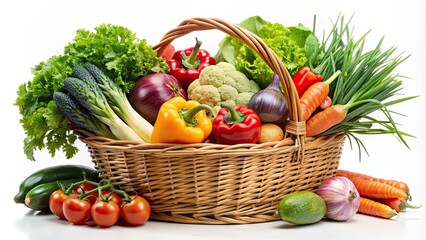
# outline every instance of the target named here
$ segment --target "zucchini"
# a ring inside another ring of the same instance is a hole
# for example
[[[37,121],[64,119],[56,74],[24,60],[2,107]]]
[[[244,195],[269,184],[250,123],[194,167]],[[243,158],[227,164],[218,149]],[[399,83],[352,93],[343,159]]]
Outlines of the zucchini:
[[[21,182],[18,193],[15,195],[14,200],[17,203],[24,203],[25,197],[28,192],[35,187],[39,185],[44,183],[53,182],[58,180],[71,179],[83,179],[83,172],[86,173],[86,177],[94,181],[99,181],[99,175],[97,171],[93,168],[81,165],[60,165],[58,166],[54,166],[41,169],[28,176],[28,177]]]
[[[24,202],[26,206],[34,210],[45,210],[49,209],[49,200],[52,193],[57,190],[61,188],[61,185],[65,187],[69,186],[73,183],[77,182],[81,179],[67,179],[65,180],[60,180],[41,184],[31,189],[26,195],[25,200]]]

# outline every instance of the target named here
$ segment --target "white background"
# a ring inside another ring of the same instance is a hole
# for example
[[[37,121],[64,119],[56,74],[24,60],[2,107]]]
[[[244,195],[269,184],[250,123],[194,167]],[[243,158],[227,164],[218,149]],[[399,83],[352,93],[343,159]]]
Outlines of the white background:
[[[414,204],[425,204],[425,127],[426,35],[426,4],[423,0],[357,1],[326,0],[322,1],[274,1],[270,0],[256,1],[249,0],[241,1],[189,1],[185,0],[175,1],[91,1],[87,0],[61,1],[3,1],[0,5],[0,66],[1,72],[0,123],[2,163],[0,205],[2,215],[0,227],[15,239],[76,239],[116,239],[120,238],[171,239],[224,239],[228,238],[255,239],[306,239],[310,238],[323,239],[425,239],[425,206],[419,210],[411,210],[394,220],[385,220],[357,214],[350,222],[338,223],[324,221],[315,225],[295,227],[279,222],[259,224],[221,226],[187,225],[149,221],[144,227],[130,228],[117,226],[107,229],[69,225],[58,221],[50,215],[38,215],[24,206],[14,204],[13,199],[21,180],[36,170],[49,166],[63,164],[83,164],[92,166],[86,148],[79,143],[81,151],[72,160],[66,160],[60,152],[53,158],[44,150],[36,153],[36,162],[28,161],[23,153],[24,132],[19,123],[20,118],[17,107],[13,106],[18,86],[32,78],[30,70],[34,65],[56,54],[61,54],[65,45],[73,39],[76,30],[80,28],[90,29],[105,22],[126,26],[153,45],[157,43],[163,34],[185,19],[193,17],[217,17],[236,23],[252,15],[259,15],[268,21],[277,22],[290,26],[300,23],[312,28],[313,15],[317,15],[317,32],[329,28],[332,21],[341,13],[349,17],[355,13],[352,23],[357,37],[371,29],[366,46],[372,49],[381,37],[385,36],[384,47],[397,46],[398,53],[404,51],[412,56],[397,69],[401,74],[409,77],[404,83],[403,93],[408,96],[419,95],[414,99],[391,109],[406,115],[395,116],[401,130],[413,134],[417,138],[408,138],[409,150],[394,137],[389,135],[360,136],[369,151],[369,156],[364,154],[360,163],[357,151],[346,144],[341,161],[341,168],[361,172],[379,177],[402,180],[410,185]],[[214,53],[217,49],[217,45],[223,35],[217,31],[195,33],[205,42],[203,47]],[[193,45],[193,37],[174,41],[178,49]]]

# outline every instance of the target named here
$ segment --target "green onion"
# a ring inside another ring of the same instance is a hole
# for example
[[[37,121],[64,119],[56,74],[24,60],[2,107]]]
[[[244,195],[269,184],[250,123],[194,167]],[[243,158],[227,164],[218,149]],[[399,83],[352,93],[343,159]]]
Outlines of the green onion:
[[[347,117],[341,122],[320,135],[333,134],[343,132],[349,136],[351,145],[353,138],[359,149],[363,148],[366,151],[365,147],[355,134],[394,134],[405,146],[409,147],[403,136],[413,136],[397,129],[398,124],[393,119],[392,114],[399,114],[388,109],[389,106],[415,98],[415,96],[408,97],[396,97],[402,88],[402,76],[394,73],[396,68],[410,56],[404,56],[404,52],[395,56],[396,47],[392,47],[384,51],[382,49],[383,38],[379,41],[374,49],[366,51],[365,46],[366,37],[369,31],[356,40],[353,35],[353,31],[349,27],[350,20],[345,23],[344,16],[340,17],[333,23],[333,27],[327,37],[323,40],[320,48],[322,52],[321,57],[316,66],[310,66],[314,71],[322,75],[324,79],[328,79],[335,71],[339,70],[343,73],[330,85],[330,95],[334,104],[339,104],[347,106]],[[368,115],[378,110],[382,112],[385,117],[385,120],[379,120]]]

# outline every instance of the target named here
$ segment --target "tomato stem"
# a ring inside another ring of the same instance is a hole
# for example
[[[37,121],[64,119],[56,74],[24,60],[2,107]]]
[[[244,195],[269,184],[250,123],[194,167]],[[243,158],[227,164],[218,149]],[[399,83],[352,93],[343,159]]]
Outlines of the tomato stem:
[[[64,186],[60,185],[63,192],[67,195],[71,195],[72,191],[81,185],[81,184],[86,183],[96,186],[95,188],[88,191],[83,192],[78,198],[83,199],[90,194],[96,192],[98,192],[99,198],[103,201],[108,201],[111,197],[111,193],[116,193],[124,197],[121,199],[125,202],[129,202],[133,200],[132,199],[129,194],[122,190],[115,188],[111,181],[107,180],[102,180],[98,183],[87,179],[85,174],[83,172],[83,180],[73,183],[72,183],[66,190]],[[108,189],[111,191],[107,196],[103,196],[102,191],[106,189]]]
[[[98,183],[87,179],[83,171],[83,180],[73,183],[64,191],[65,194],[70,195],[72,191],[73,190],[77,187],[84,183],[88,183],[91,184],[95,186],[99,186],[100,184]],[[88,193],[90,192],[94,192],[92,191],[88,191]]]

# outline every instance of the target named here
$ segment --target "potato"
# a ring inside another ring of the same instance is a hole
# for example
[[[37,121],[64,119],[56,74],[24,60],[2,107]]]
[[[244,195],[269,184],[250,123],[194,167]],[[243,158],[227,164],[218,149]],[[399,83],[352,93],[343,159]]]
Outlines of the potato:
[[[282,128],[275,124],[269,123],[264,123],[263,125],[262,123],[260,136],[258,139],[258,143],[262,143],[275,141],[279,141],[283,139],[284,135]]]

